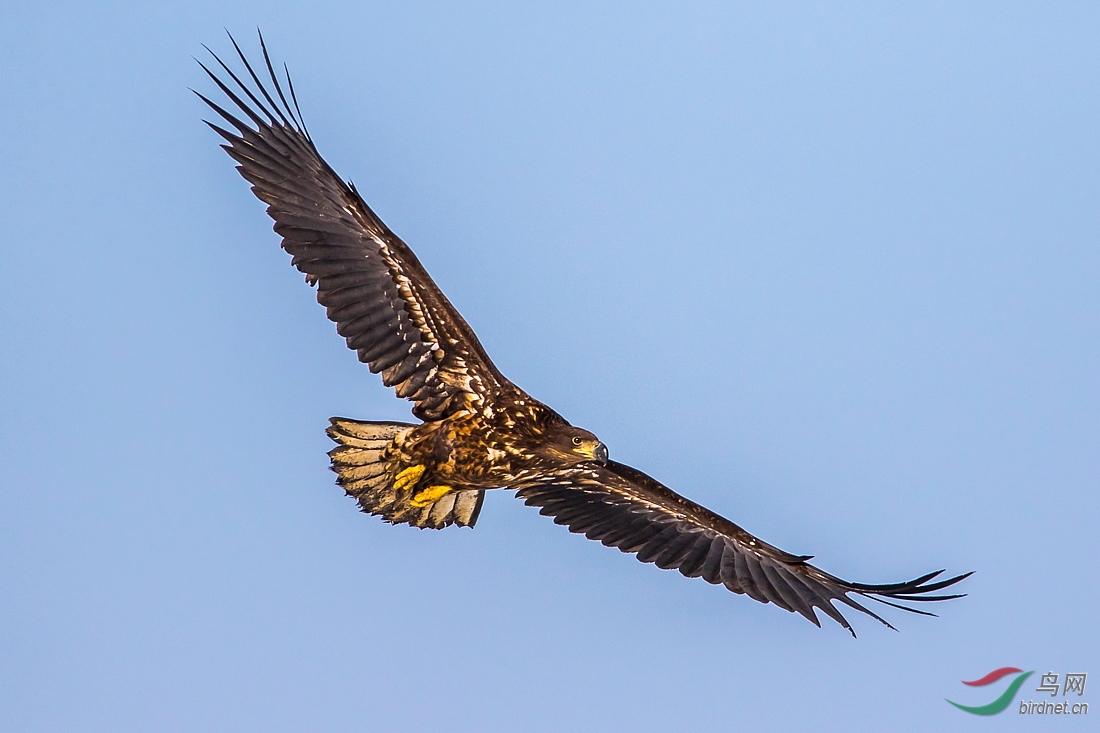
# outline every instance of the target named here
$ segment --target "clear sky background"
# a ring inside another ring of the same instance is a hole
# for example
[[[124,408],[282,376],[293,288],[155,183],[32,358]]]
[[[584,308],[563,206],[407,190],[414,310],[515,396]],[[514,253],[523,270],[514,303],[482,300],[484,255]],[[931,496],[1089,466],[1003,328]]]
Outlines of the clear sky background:
[[[266,3],[25,3],[0,12],[0,630],[0,729],[11,731],[782,730],[1081,729],[1091,720],[973,719],[943,702],[986,703],[999,691],[961,686],[999,666],[1092,674],[1085,697],[1100,717],[1100,542],[1100,7],[1086,3],[892,4],[528,4]],[[608,443],[613,458],[635,465],[789,552],[814,554],[822,568],[859,582],[897,582],[937,568],[978,572],[934,620],[884,609],[900,632],[854,617],[859,637],[655,568],[567,532],[503,491],[489,496],[476,530],[416,531],[359,514],[328,472],[328,416],[407,420],[408,410],[345,347],[271,232],[270,222],[201,119],[208,113],[186,88],[215,91],[190,56],[229,49],[227,27],[254,52],[257,24],[294,76],[305,117],[324,156],[411,245],[508,377]]]

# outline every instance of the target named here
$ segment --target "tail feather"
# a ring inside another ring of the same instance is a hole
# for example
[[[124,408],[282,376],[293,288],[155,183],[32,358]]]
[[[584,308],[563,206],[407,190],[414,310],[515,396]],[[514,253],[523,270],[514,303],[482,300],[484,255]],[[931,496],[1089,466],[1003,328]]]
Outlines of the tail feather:
[[[329,452],[333,471],[337,473],[337,483],[359,502],[362,511],[379,516],[392,524],[407,523],[416,527],[440,529],[453,524],[472,527],[476,522],[484,497],[484,490],[462,490],[450,492],[431,504],[421,507],[411,506],[412,489],[397,490],[393,486],[394,468],[391,464],[389,448],[400,435],[416,426],[405,423],[357,421],[334,416],[326,432],[338,445]]]

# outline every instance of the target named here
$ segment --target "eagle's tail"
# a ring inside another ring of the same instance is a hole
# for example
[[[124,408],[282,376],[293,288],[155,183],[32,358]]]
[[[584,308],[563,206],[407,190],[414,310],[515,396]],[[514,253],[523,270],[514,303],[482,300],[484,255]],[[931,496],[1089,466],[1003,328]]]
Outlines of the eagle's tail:
[[[358,421],[345,418],[333,417],[326,432],[338,445],[329,452],[333,471],[338,474],[337,483],[350,495],[357,499],[363,511],[376,515],[393,524],[406,523],[417,527],[440,529],[449,525],[474,526],[482,505],[485,491],[473,490],[451,491],[432,503],[422,506],[412,506],[413,488],[398,489],[394,487],[394,476],[387,449],[401,434],[416,426],[406,423]]]

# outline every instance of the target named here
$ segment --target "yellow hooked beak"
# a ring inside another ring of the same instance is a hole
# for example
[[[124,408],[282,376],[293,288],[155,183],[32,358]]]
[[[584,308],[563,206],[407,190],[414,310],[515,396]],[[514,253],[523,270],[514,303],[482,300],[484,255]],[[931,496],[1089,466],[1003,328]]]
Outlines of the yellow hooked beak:
[[[587,458],[598,462],[605,465],[608,460],[608,449],[603,443],[597,440],[591,441],[583,441],[575,447],[574,451],[579,454]]]

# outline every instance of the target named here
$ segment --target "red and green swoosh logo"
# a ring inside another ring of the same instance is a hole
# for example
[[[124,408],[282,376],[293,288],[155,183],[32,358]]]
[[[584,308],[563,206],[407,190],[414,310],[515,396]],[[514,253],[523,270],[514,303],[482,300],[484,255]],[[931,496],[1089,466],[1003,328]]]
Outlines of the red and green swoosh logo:
[[[1009,706],[1023,683],[1034,671],[1023,673],[1021,669],[1013,667],[1001,667],[974,681],[961,681],[967,686],[984,686],[992,684],[1009,675],[1018,675],[998,698],[984,706],[965,706],[950,700],[946,701],[954,706],[968,713],[986,716],[1000,713]]]

